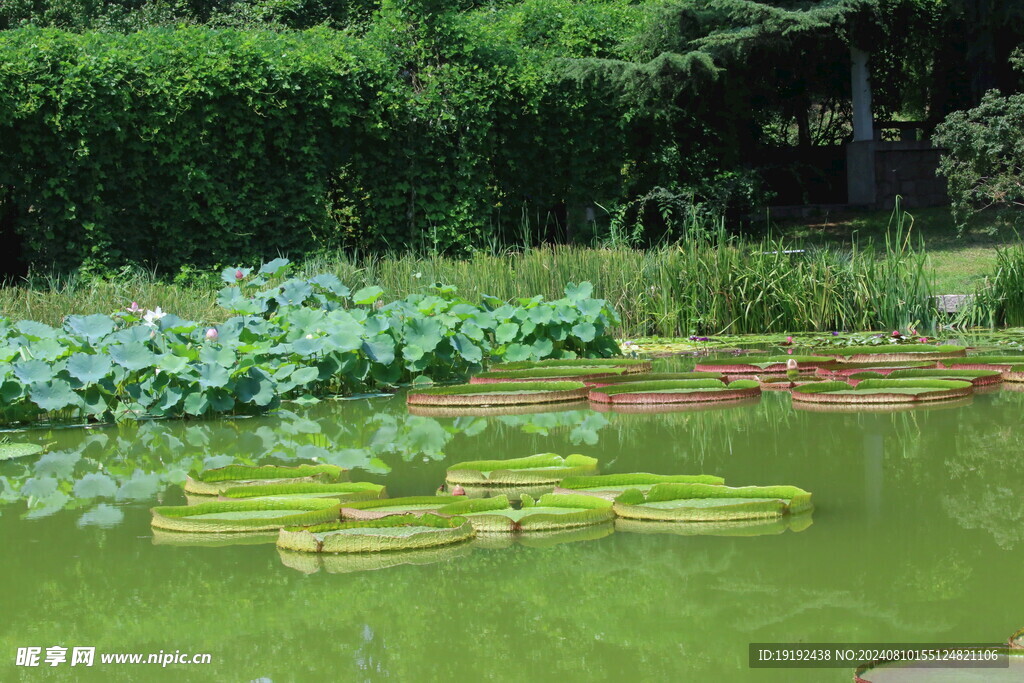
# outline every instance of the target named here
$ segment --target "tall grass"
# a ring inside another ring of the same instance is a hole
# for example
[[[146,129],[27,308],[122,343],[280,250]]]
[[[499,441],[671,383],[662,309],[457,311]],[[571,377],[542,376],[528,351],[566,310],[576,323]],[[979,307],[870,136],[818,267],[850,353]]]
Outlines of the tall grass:
[[[373,284],[381,286],[390,298],[425,291],[432,282],[451,284],[472,301],[484,293],[504,299],[540,295],[558,298],[567,282],[591,281],[597,296],[608,299],[622,315],[622,336],[669,336],[851,329],[902,328],[914,321],[928,327],[937,318],[925,253],[910,246],[911,227],[898,210],[886,242],[847,249],[817,248],[803,251],[780,239],[751,240],[727,235],[723,229],[697,234],[685,242],[641,250],[619,247],[550,246],[494,253],[479,252],[464,260],[436,254],[359,257],[341,253],[312,258],[301,264],[301,275],[333,272],[352,288]],[[133,301],[150,308],[157,306],[193,320],[216,322],[225,315],[214,304],[218,283],[214,277],[189,287],[162,284],[146,273],[112,282],[60,280],[0,288],[0,314],[56,324],[67,314],[115,311]]]
[[[977,288],[970,301],[959,313],[956,321],[959,326],[984,326],[989,327],[1012,326],[1024,326],[1024,243],[1019,242],[1013,246],[997,251],[995,272],[991,277],[987,277]]]

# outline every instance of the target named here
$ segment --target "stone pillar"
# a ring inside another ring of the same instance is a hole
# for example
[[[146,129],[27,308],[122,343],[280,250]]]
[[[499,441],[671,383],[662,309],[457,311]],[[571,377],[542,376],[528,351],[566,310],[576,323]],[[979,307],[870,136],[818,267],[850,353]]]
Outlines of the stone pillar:
[[[873,205],[876,200],[875,159],[876,142],[874,137],[873,120],[871,108],[870,76],[868,66],[869,53],[851,45],[851,80],[854,141],[847,145],[847,153],[848,203],[859,205]]]

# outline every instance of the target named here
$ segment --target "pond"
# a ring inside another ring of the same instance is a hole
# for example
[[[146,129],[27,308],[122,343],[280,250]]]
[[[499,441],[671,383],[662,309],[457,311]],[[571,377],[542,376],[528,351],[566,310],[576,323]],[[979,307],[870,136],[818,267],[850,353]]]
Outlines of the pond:
[[[766,392],[760,399],[706,409],[635,413],[593,410],[584,404],[519,415],[445,417],[409,416],[402,395],[334,401],[259,418],[200,422],[154,422],[85,429],[33,430],[11,436],[50,445],[47,455],[0,463],[0,535],[5,541],[1,680],[429,680],[472,679],[593,680],[850,681],[853,668],[750,670],[747,657],[750,642],[999,642],[1024,624],[1024,593],[1016,590],[1024,541],[1023,394],[1003,388],[946,405],[887,412],[822,412],[794,408],[787,392]],[[534,542],[477,544],[371,571],[346,563],[283,561],[270,536],[207,547],[154,538],[149,522],[151,505],[185,503],[179,484],[188,469],[203,465],[321,460],[353,468],[352,479],[386,484],[390,496],[431,494],[444,480],[448,464],[472,459],[517,457],[539,452],[581,453],[599,458],[603,473],[641,472],[721,475],[728,484],[793,484],[814,493],[813,525],[800,530],[771,527],[759,536],[630,533],[602,527]],[[96,647],[96,666],[14,667],[14,652],[25,646]],[[174,653],[210,653],[212,663],[187,665],[100,665],[99,653]]]

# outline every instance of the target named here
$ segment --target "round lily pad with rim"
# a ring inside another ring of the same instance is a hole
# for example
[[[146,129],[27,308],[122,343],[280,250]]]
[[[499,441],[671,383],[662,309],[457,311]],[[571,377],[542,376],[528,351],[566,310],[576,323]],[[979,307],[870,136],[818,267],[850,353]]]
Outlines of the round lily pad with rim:
[[[970,396],[974,386],[968,381],[922,378],[924,379],[867,379],[860,382],[855,386],[845,382],[829,381],[797,387],[792,390],[793,400],[799,402],[835,404],[887,404],[916,403],[949,400]]]
[[[650,371],[652,367],[651,361],[643,359],[617,358],[578,358],[576,359],[548,359],[537,361],[521,361],[497,364],[490,367],[490,371],[513,371],[542,368],[597,368],[608,367],[623,368],[628,372],[637,373]]]
[[[278,548],[278,553],[283,565],[306,574],[313,574],[322,570],[330,574],[340,574],[385,569],[402,565],[423,565],[453,561],[470,553],[476,547],[473,540],[467,540],[463,542],[408,550],[394,550],[387,552],[345,553],[321,553],[296,551]]]
[[[521,507],[517,509],[510,506],[507,499],[501,497],[494,499],[481,499],[495,502],[489,509],[465,511],[461,514],[469,519],[478,533],[527,533],[537,531],[549,531],[598,524],[613,520],[612,502],[598,497],[569,494],[546,494],[536,500],[525,494],[521,500]],[[504,502],[504,506],[498,507],[499,502]],[[467,508],[472,501],[466,501]]]
[[[332,483],[310,482],[287,483],[255,484],[228,488],[219,496],[223,500],[252,500],[256,499],[277,500],[286,500],[298,498],[329,498],[342,502],[350,502],[386,498],[386,488],[382,485],[365,482],[344,482]]]
[[[472,538],[475,532],[472,524],[465,517],[443,517],[427,513],[423,515],[395,515],[378,519],[335,522],[303,527],[291,526],[281,529],[277,544],[280,549],[302,552],[331,553],[370,553],[416,549],[455,544]]]
[[[834,358],[828,356],[812,355],[748,355],[736,360],[723,359],[704,361],[695,365],[694,370],[698,371],[723,373],[727,375],[733,375],[786,373],[788,361],[796,361],[801,369],[811,369],[826,365],[834,362]]]
[[[587,409],[590,403],[585,398],[566,402],[515,405],[481,406],[472,407],[462,406],[451,407],[445,406],[407,405],[409,415],[439,418],[458,417],[480,417],[509,416],[570,411]]]
[[[836,362],[825,366],[821,366],[815,369],[816,374],[822,377],[841,380],[848,376],[859,372],[870,371],[885,375],[895,370],[908,369],[929,369],[938,367],[938,363],[934,361],[893,361],[889,362],[877,361],[875,362],[843,363]]]
[[[800,385],[825,381],[826,379],[815,374],[800,374],[795,378],[791,378],[786,375],[775,374],[775,375],[756,376],[756,380],[762,390],[770,391],[777,390],[789,390]]]
[[[664,475],[645,473],[626,473],[603,475],[566,477],[553,492],[557,494],[568,494],[589,495],[613,500],[627,490],[634,489],[646,492],[655,485],[665,483],[696,483],[712,485],[724,485],[725,481],[722,477],[710,475]]]
[[[278,533],[277,529],[266,531],[224,533],[193,533],[181,531],[172,531],[151,527],[152,537],[152,544],[157,545],[166,545],[184,547],[214,547],[218,548],[234,546],[267,545],[276,543]]]
[[[855,363],[901,361],[933,361],[966,356],[966,347],[953,345],[908,344],[880,344],[872,346],[844,347],[836,349],[819,349],[815,352],[824,355],[829,355],[840,363],[850,362]]]
[[[483,498],[471,499],[477,502],[468,505],[459,505],[467,500],[466,496],[441,495],[437,496],[413,496],[384,499],[358,501],[341,506],[341,521],[356,520],[371,520],[397,515],[420,515],[429,513],[445,516],[461,515],[463,510],[476,509],[487,509],[501,506],[501,502]]]
[[[756,380],[738,380],[727,384],[720,380],[678,380],[629,383],[592,389],[588,396],[590,402],[610,404],[700,403],[735,400],[754,397],[760,394],[760,386]]]
[[[578,454],[571,454],[564,457],[553,453],[544,453],[524,457],[505,460],[490,460],[468,461],[453,464],[447,469],[446,482],[449,486],[457,485],[470,486],[517,486],[554,485],[566,477],[585,474],[595,474],[599,464],[595,458]]]
[[[1019,383],[1024,382],[1024,356],[969,356],[965,358],[940,361],[940,365],[953,369],[997,370],[1001,372],[1004,382]]]
[[[534,548],[548,548],[569,543],[583,542],[597,540],[610,535],[615,532],[615,520],[583,526],[558,529],[548,531],[540,530],[532,530],[528,533],[513,534],[509,533],[481,533],[473,540],[472,545],[477,548],[493,550],[506,548],[516,545],[521,545]]]
[[[695,372],[637,373],[603,378],[588,382],[593,387],[615,386],[621,384],[651,381],[669,381],[680,380],[711,379],[724,380],[725,374],[714,372]]]
[[[579,381],[591,385],[605,378],[611,378],[627,374],[627,369],[613,366],[605,367],[575,367],[567,368],[561,367],[533,368],[520,370],[483,372],[470,377],[469,384],[489,384],[513,382],[562,381]]]
[[[553,382],[524,382],[489,384],[467,384],[423,389],[415,388],[410,390],[406,397],[407,404],[412,405],[447,406],[489,406],[552,403],[578,400],[587,396],[588,387],[581,381]]]
[[[27,443],[0,443],[0,461],[3,461],[17,458],[33,456],[41,453],[45,450],[43,446],[37,444]]]
[[[229,488],[259,484],[262,485],[306,482],[335,483],[345,480],[348,471],[334,465],[320,465],[304,464],[296,466],[281,466],[271,465],[263,466],[233,465],[205,470],[188,476],[184,486],[185,494],[217,496]]]
[[[869,370],[849,375],[846,379],[851,385],[856,386],[864,380],[875,379],[909,380],[922,378],[970,381],[975,387],[988,386],[1001,383],[1003,379],[1002,371],[996,370],[980,370],[966,369],[936,368],[934,369],[905,369],[895,370],[884,375]]]
[[[706,412],[712,411],[737,410],[758,405],[760,401],[760,394],[747,398],[733,400],[696,403],[611,404],[594,402],[590,404],[592,411],[603,413],[628,414],[654,414]]]
[[[745,537],[781,534],[788,530],[800,532],[810,527],[813,522],[811,511],[798,514],[779,517],[715,521],[691,521],[684,524],[674,521],[656,521],[624,518],[618,517],[615,521],[616,532],[648,534],[666,534],[692,536],[703,535],[729,537]]]
[[[341,505],[334,499],[297,499],[284,501],[271,500],[216,501],[186,506],[160,506],[151,509],[152,516],[151,525],[156,528],[174,531],[201,533],[226,533],[274,530],[289,525],[317,524],[339,519]]]
[[[614,504],[614,512],[621,518],[673,522],[712,522],[779,517],[788,514],[797,514],[810,511],[812,507],[810,492],[791,486],[757,486],[735,487],[701,484],[675,484],[657,484],[645,493],[635,489],[627,490],[617,498]]]

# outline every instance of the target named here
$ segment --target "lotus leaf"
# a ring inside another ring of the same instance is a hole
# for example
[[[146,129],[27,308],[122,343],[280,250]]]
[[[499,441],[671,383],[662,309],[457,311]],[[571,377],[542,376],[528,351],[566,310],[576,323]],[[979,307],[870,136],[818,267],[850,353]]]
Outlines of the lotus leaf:
[[[809,511],[812,507],[810,493],[792,486],[762,486],[730,487],[718,485],[674,483],[654,485],[646,494],[636,489],[627,490],[618,497],[614,504],[615,513],[623,518],[682,522],[699,521],[697,522],[765,518]]]
[[[97,355],[81,353],[75,353],[68,359],[66,369],[71,376],[86,385],[95,383],[106,377],[111,370],[112,364],[110,358],[104,355]]]
[[[547,453],[506,460],[486,460],[462,462],[453,465],[448,468],[446,480],[449,485],[492,486],[516,486],[554,484],[568,476],[596,473],[598,465],[597,459],[579,454],[571,454],[564,457],[551,453]]]
[[[209,502],[188,506],[166,506],[153,508],[151,525],[157,528],[175,531],[213,533],[248,532],[275,529],[290,525],[301,525],[318,524],[338,519],[341,508],[337,500],[329,499],[295,499],[291,500],[254,500]]]
[[[465,517],[442,517],[430,514],[419,516],[392,516],[379,519],[327,523],[304,527],[288,526],[281,530],[277,544],[280,549],[305,552],[344,553],[361,553],[416,549],[452,544],[467,540],[475,536],[472,524]]]
[[[44,450],[43,446],[37,444],[25,443],[0,443],[0,461],[40,454]]]

